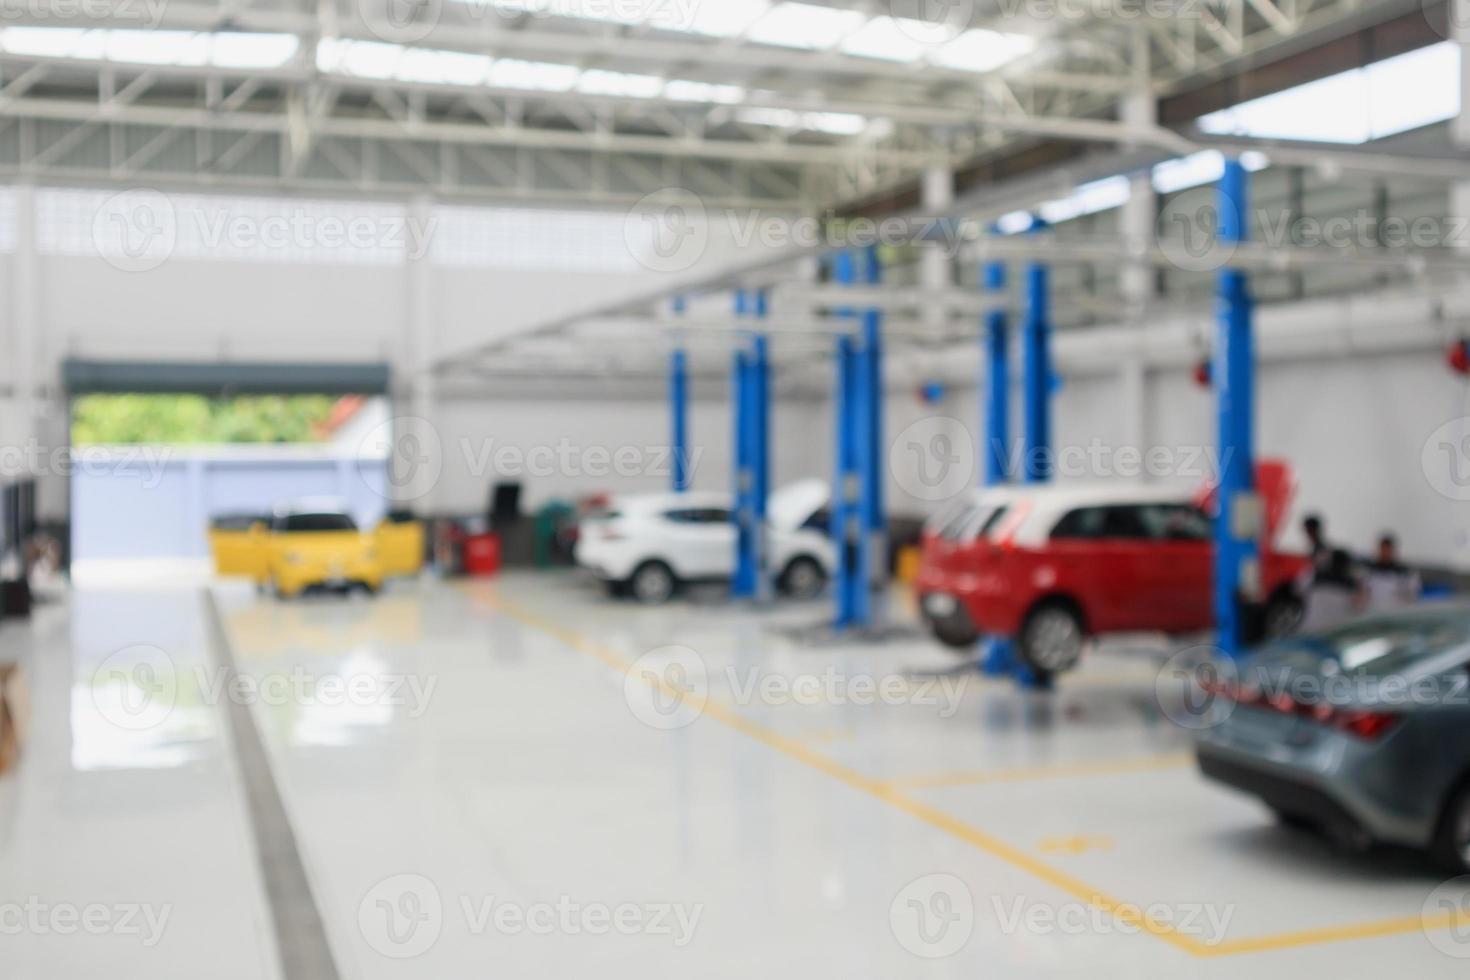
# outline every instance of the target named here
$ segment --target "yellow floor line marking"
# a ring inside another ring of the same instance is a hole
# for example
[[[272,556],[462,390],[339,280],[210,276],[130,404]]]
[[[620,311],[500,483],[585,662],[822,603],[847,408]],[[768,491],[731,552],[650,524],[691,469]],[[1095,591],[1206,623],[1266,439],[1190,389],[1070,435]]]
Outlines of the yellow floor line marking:
[[[1224,942],[1208,950],[1208,955],[1217,957],[1279,950],[1304,946],[1396,935],[1423,931],[1427,932],[1470,927],[1470,913],[1461,912],[1422,917],[1417,916],[1383,920],[1339,927],[1328,927]]]
[[[1194,765],[1193,755],[1189,753],[1170,753],[1132,759],[1103,761],[1091,763],[1072,763],[1019,768],[963,771],[926,776],[889,780],[890,786],[912,789],[921,789],[1017,782],[1095,775],[1120,774],[1182,768]]]
[[[1107,836],[1076,835],[1071,837],[1056,837],[1044,839],[1039,846],[1042,853],[1079,855],[1089,851],[1101,850],[1112,851],[1117,844],[1114,838]]]
[[[703,714],[856,790],[892,806],[1116,918],[1122,924],[1150,934],[1195,957],[1208,958],[1269,951],[1414,932],[1470,927],[1470,913],[1461,912],[1432,917],[1407,917],[1230,941],[1211,945],[1179,932],[1169,924],[1151,918],[1140,905],[1119,900],[947,813],[904,794],[890,784],[865,775],[798,742],[745,717],[721,702],[707,698],[703,703]],[[470,586],[458,587],[475,602],[555,638],[564,644],[626,674],[632,661],[497,594]],[[668,697],[683,698],[684,692],[658,680],[657,687]]]

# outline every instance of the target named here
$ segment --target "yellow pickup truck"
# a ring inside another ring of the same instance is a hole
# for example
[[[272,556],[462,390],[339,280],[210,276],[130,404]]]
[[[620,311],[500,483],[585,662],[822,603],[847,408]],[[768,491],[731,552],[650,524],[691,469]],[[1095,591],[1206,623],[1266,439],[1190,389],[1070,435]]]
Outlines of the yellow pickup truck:
[[[386,520],[370,533],[360,530],[351,516],[339,510],[309,507],[280,507],[274,515],[257,519],[220,519],[212,525],[209,536],[216,570],[219,575],[251,577],[258,586],[271,588],[279,597],[293,597],[313,587],[346,590],[358,588],[374,594],[388,578],[415,574],[422,568],[425,538],[424,526],[420,522]]]

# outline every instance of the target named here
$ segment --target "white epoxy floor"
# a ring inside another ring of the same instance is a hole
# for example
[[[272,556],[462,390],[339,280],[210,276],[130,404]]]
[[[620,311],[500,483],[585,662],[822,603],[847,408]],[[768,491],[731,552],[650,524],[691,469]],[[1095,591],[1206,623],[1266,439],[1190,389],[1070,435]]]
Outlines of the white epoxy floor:
[[[1189,762],[1189,737],[1161,716],[1154,699],[1155,658],[1107,653],[1047,696],[948,670],[955,659],[918,635],[881,645],[811,644],[777,628],[816,622],[827,604],[754,612],[715,604],[647,610],[609,601],[567,576],[511,575],[491,584],[401,584],[376,599],[277,602],[229,585],[215,590],[244,683],[236,692],[254,711],[344,978],[609,976],[782,977],[1112,977],[1365,975],[1462,976],[1470,960],[1470,935],[1419,928],[1438,873],[1409,855],[1344,858],[1313,838],[1278,830],[1256,804],[1202,783]],[[3,640],[25,646],[37,697],[36,737],[20,775],[0,782],[0,903],[33,893],[64,901],[173,903],[176,918],[151,948],[123,939],[0,934],[4,977],[120,977],[272,976],[271,937],[222,709],[189,669],[202,661],[200,599],[176,593],[81,593]],[[142,736],[116,725],[119,705],[90,695],[97,665],[123,646],[161,647],[183,680],[172,711]],[[1133,905],[1153,916],[1140,930]]]

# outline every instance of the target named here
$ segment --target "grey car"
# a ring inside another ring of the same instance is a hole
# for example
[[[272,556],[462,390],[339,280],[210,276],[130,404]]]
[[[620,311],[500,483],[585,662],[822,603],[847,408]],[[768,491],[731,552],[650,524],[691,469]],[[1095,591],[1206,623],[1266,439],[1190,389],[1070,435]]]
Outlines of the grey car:
[[[1316,827],[1356,849],[1378,842],[1427,849],[1456,873],[1470,872],[1470,607],[1446,604],[1366,617],[1326,631],[1276,641],[1207,685],[1200,706],[1209,712],[1196,751],[1205,776],[1259,797],[1287,824]]]

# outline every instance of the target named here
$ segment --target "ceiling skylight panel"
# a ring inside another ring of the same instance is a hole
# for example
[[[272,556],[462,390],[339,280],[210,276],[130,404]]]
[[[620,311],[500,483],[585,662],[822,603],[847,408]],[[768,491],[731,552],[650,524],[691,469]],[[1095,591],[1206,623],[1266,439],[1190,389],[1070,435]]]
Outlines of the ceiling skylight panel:
[[[296,56],[299,48],[298,38],[292,34],[270,33],[221,32],[207,35],[209,39],[209,63],[219,67],[242,68],[268,68],[281,66]]]
[[[489,84],[499,87],[549,91],[569,91],[577,81],[580,70],[573,66],[551,63],[525,61],[513,59],[498,59],[491,64],[489,75]]]
[[[964,32],[936,52],[933,62],[950,68],[980,72],[992,71],[1035,50],[1036,44],[1034,39],[1026,35],[1002,33],[983,29],[973,29]]]
[[[694,9],[688,30],[695,33],[718,37],[735,37],[742,34],[772,6],[769,0],[683,0],[687,4],[693,4]]]
[[[745,36],[749,41],[810,50],[829,49],[862,25],[865,19],[861,12],[836,8],[789,2],[774,7],[750,27]]]
[[[655,98],[664,89],[664,80],[656,76],[643,75],[596,69],[583,71],[577,83],[577,91],[589,94],[644,98]]]
[[[403,46],[378,42],[355,41],[336,39],[325,39],[318,44],[317,53],[318,67],[324,71],[348,74],[364,78],[385,79],[393,78],[407,50]]]
[[[1453,118],[1460,111],[1459,52],[1455,44],[1444,42],[1268,95],[1201,117],[1196,123],[1205,133],[1356,144]]]
[[[1366,66],[1370,138],[1376,139],[1454,118],[1461,112],[1460,49],[1454,42],[1441,42]]]
[[[770,126],[776,128],[822,132],[838,135],[855,135],[864,131],[868,120],[857,114],[826,112],[798,112],[790,109],[757,107],[749,107],[738,111],[735,118],[747,124]]]
[[[1193,187],[1216,182],[1222,177],[1224,168],[1224,155],[1218,150],[1205,150],[1158,164],[1152,170],[1152,183],[1157,192],[1167,194]],[[1240,161],[1246,170],[1252,172],[1259,171],[1269,165],[1269,159],[1262,153],[1252,151],[1241,154]]]
[[[746,94],[744,89],[740,86],[674,79],[667,82],[664,87],[663,93],[666,98],[680,101],[731,104],[743,101]]]
[[[479,85],[484,83],[489,75],[491,60],[488,56],[433,49],[408,48],[403,54],[393,76],[402,81],[463,85]]]
[[[103,51],[107,60],[145,64],[201,66],[207,63],[209,55],[209,35],[183,31],[138,30],[106,30]]]
[[[1119,175],[1081,185],[1068,197],[1046,202],[1040,206],[1039,213],[1048,222],[1056,224],[1081,216],[1122,206],[1130,198],[1130,182],[1126,176]]]
[[[942,25],[932,25],[919,21],[880,15],[870,20],[841,43],[840,50],[844,53],[857,56],[902,62],[918,61],[931,51],[935,42],[925,38],[943,29]]]
[[[6,52],[43,57],[66,57],[102,59],[108,31],[71,28],[6,27],[0,33],[0,44]]]

